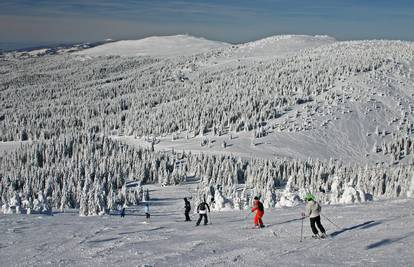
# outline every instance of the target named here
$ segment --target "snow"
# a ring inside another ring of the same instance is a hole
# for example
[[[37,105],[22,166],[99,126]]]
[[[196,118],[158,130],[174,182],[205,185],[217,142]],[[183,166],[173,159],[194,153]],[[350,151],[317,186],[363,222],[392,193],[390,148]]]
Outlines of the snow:
[[[0,245],[0,265],[5,266],[63,265],[80,266],[110,265],[125,266],[280,266],[313,266],[317,265],[340,266],[366,265],[371,266],[412,266],[414,262],[412,248],[414,241],[413,199],[392,200],[373,202],[362,205],[338,205],[322,207],[322,223],[330,236],[327,240],[312,240],[308,219],[304,221],[304,240],[300,243],[300,213],[304,207],[266,209],[264,219],[266,227],[262,229],[251,229],[253,224],[251,215],[245,221],[248,211],[223,211],[210,213],[211,225],[194,227],[197,215],[192,215],[193,222],[184,222],[184,204],[183,197],[189,197],[194,185],[184,185],[167,187],[147,186],[150,190],[151,220],[148,224],[144,223],[145,219],[143,205],[127,207],[125,219],[117,215],[103,216],[80,217],[76,211],[68,210],[64,213],[56,213],[52,216],[38,215],[0,215],[0,230],[2,234]],[[341,228],[339,230],[324,217],[326,217]],[[190,199],[193,211],[195,203]]]
[[[235,60],[248,59],[261,60],[293,54],[301,50],[308,49],[337,42],[334,38],[328,36],[288,35],[277,35],[246,43],[234,45],[222,42],[206,40],[206,39],[194,37],[186,35],[176,35],[174,36],[158,36],[150,37],[138,40],[125,40],[108,43],[78,52],[77,55],[102,56],[108,56],[112,55],[125,56],[150,56],[165,57],[189,55],[203,53],[213,50],[220,52],[223,58],[217,60],[220,62],[226,62],[230,59]]]
[[[108,43],[92,48],[81,51],[75,54],[81,55],[98,56],[118,55],[116,56],[153,56],[166,57],[190,55],[205,52],[212,49],[220,48],[229,46],[229,44],[221,42],[207,40],[202,38],[198,38],[186,35],[176,35],[174,36],[156,36],[138,40],[126,40]]]
[[[0,265],[83,265],[214,266],[337,265],[410,266],[414,264],[412,253],[414,200],[405,198],[414,196],[414,142],[413,43],[394,41],[363,41],[339,42],[330,37],[294,35],[274,36],[244,44],[233,45],[182,35],[113,42],[71,54],[77,47],[57,51],[60,55],[41,56],[44,50],[0,57],[1,82],[4,86],[4,99],[0,104],[0,176],[1,210],[0,221],[0,230],[5,236],[0,242]],[[323,204],[323,214],[341,226],[338,230],[323,217],[323,223],[332,237],[327,240],[310,240],[309,222],[305,221],[305,240],[300,244],[300,213],[303,208],[303,195],[311,190]],[[192,208],[204,195],[214,195],[216,203],[212,209],[212,225],[196,227],[183,221],[183,196],[192,197]],[[253,218],[245,219],[250,198],[260,194],[266,208],[265,220],[269,227],[260,230],[246,229]],[[144,190],[131,190],[132,184],[159,183],[144,186],[150,190],[151,222],[145,223],[143,215]],[[117,205],[129,205],[126,218],[104,215]],[[67,210],[49,217],[38,213],[50,213],[51,208]]]
[[[7,152],[13,151],[20,147],[22,145],[23,145],[31,143],[30,141],[10,141],[8,142],[0,142],[0,156],[1,156]]]
[[[237,45],[232,51],[231,56],[239,59],[242,58],[249,58],[264,59],[268,58],[285,56],[291,54],[296,53],[302,50],[306,49],[315,48],[323,45],[327,45],[336,42],[335,38],[327,36],[322,36],[318,35],[314,36],[302,35],[277,35],[246,43]]]

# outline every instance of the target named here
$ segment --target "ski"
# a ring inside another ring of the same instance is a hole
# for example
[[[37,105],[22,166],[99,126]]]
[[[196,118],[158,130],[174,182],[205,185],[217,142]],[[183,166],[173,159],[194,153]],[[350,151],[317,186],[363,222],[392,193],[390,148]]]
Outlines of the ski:
[[[326,237],[322,237],[318,236],[317,237],[313,236],[306,236],[302,239],[307,240],[327,240],[332,239],[327,235]]]

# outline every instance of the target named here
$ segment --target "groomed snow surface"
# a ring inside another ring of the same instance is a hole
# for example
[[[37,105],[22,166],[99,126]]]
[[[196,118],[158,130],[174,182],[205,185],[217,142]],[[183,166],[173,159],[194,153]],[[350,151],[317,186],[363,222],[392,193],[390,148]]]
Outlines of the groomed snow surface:
[[[300,242],[301,223],[300,214],[303,207],[265,210],[264,221],[267,227],[260,229],[253,229],[253,215],[246,220],[247,211],[214,212],[210,214],[212,224],[195,227],[196,215],[192,215],[193,222],[184,222],[182,197],[189,197],[191,188],[184,185],[172,187],[149,186],[151,222],[144,225],[143,206],[128,207],[125,219],[117,215],[105,216],[79,217],[77,211],[61,213],[56,213],[52,216],[38,215],[0,215],[0,266],[7,266],[162,266],[363,266],[413,266],[414,262],[413,246],[414,242],[414,200],[391,200],[352,206],[323,206],[323,215],[341,227],[338,229],[322,217],[322,222],[330,237],[325,240],[316,240],[312,238],[308,220],[304,221],[304,240]]]

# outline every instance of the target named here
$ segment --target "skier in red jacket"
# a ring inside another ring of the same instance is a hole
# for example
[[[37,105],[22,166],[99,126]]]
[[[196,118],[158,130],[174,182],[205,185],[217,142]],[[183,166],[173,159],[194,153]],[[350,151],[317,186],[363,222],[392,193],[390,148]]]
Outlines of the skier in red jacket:
[[[254,205],[252,209],[252,212],[255,212],[256,210],[256,215],[254,219],[254,223],[257,228],[265,227],[264,226],[262,219],[263,215],[264,217],[264,209],[263,205],[260,201],[258,197],[256,197],[258,196],[254,197]]]

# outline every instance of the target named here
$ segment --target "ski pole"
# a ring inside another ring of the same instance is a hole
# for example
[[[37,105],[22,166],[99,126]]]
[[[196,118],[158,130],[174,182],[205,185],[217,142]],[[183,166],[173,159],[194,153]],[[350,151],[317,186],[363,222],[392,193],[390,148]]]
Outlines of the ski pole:
[[[252,212],[251,210],[249,213],[245,218],[246,221]]]
[[[321,213],[322,217],[323,217],[336,227],[339,229],[342,228],[333,222],[327,217],[322,214]]]
[[[301,231],[300,242],[302,242],[303,234],[303,228],[304,218],[306,217],[302,216],[302,218],[301,222],[302,220],[301,225]]]
[[[250,215],[252,212],[250,211],[247,216],[246,216],[244,220],[245,220],[246,224],[246,228],[248,228],[248,220],[247,220]]]

